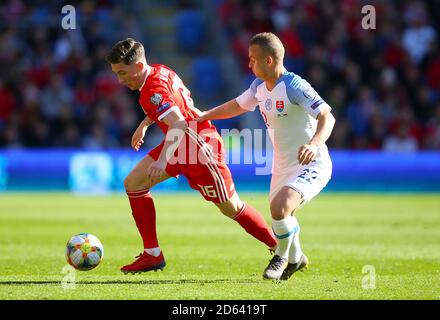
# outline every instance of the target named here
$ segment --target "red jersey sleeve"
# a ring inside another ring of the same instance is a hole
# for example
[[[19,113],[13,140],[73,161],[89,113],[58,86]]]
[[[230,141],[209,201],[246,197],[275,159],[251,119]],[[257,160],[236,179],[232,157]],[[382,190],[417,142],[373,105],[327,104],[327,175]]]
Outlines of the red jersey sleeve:
[[[174,109],[172,108],[178,108],[166,83],[162,84],[159,83],[152,86],[147,89],[143,94],[143,98],[140,102],[143,109],[149,118],[155,121],[160,121]]]

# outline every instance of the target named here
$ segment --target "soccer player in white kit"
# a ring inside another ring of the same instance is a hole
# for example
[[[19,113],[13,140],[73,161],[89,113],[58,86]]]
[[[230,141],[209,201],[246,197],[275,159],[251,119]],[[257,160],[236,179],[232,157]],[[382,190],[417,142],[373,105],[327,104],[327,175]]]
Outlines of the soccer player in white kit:
[[[274,255],[263,274],[264,279],[287,280],[296,272],[307,267],[308,259],[302,252],[299,240],[300,227],[295,215],[296,210],[317,195],[329,182],[332,172],[332,163],[325,143],[331,134],[335,121],[330,107],[311,86],[308,82],[292,72],[288,72],[283,66],[284,48],[279,38],[271,33],[259,33],[251,39],[249,49],[249,65],[256,77],[250,87],[238,97],[204,113],[197,121],[231,118],[249,111],[254,111],[257,105],[267,127],[274,149],[274,155],[269,198],[273,230],[277,239],[277,247]]]

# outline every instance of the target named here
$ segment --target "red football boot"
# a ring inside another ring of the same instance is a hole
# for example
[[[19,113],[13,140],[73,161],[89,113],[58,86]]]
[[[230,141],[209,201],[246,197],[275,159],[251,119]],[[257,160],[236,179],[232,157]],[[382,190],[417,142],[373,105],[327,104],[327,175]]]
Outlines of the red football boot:
[[[155,257],[150,255],[144,251],[144,252],[137,256],[136,255],[137,260],[136,260],[131,264],[122,267],[121,270],[124,273],[140,273],[142,272],[162,270],[166,265],[164,257],[161,250],[160,256]]]

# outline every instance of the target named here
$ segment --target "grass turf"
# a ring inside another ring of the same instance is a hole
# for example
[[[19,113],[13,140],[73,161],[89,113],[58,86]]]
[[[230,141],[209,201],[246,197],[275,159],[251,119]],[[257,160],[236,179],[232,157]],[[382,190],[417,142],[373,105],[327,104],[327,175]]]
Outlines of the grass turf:
[[[196,193],[155,195],[159,240],[168,265],[163,272],[152,272],[135,275],[122,275],[118,268],[130,262],[142,250],[141,241],[129,210],[128,199],[122,194],[100,197],[83,197],[67,194],[52,193],[30,194],[24,193],[10,194],[0,194],[0,299],[259,299],[440,299],[440,208],[438,194],[400,195],[366,194],[322,194],[297,212],[302,229],[301,240],[303,249],[311,261],[311,267],[306,272],[297,274],[287,282],[263,281],[261,275],[270,258],[267,249],[247,234],[234,222],[221,215],[213,205],[206,202]],[[61,284],[64,277],[63,268],[66,264],[64,256],[65,244],[72,234],[88,232],[99,237],[105,248],[104,261],[95,269],[88,272],[76,272],[76,288],[64,289]],[[242,198],[260,210],[269,222],[268,203],[266,194],[243,194]]]

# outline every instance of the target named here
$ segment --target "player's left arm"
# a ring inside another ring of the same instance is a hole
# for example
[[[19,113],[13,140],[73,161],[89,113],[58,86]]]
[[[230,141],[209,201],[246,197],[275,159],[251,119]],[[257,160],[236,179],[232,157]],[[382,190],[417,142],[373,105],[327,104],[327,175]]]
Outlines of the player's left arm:
[[[147,130],[150,125],[154,123],[154,121],[147,116],[146,116],[142,122],[139,125],[132,136],[131,145],[137,152],[140,148],[144,141],[143,139]]]
[[[148,175],[153,183],[164,173],[168,161],[174,154],[181,142],[185,134],[185,131],[188,126],[188,124],[180,111],[177,107],[173,107],[162,120],[168,127],[167,133],[165,137],[164,144],[161,152],[157,160],[153,163],[150,166],[147,170]]]
[[[315,159],[318,153],[319,148],[322,147],[330,136],[335,123],[335,119],[331,112],[331,108],[318,94],[307,81],[300,79],[294,77],[287,89],[287,93],[290,100],[300,106],[311,116],[317,119],[317,129],[314,135],[309,142],[301,146],[298,151],[297,159],[301,165],[307,165]]]
[[[300,147],[298,151],[298,160],[301,165],[307,165],[316,158],[319,148],[324,145],[329,138],[333,129],[334,125],[336,121],[332,114],[330,109],[322,109],[317,116],[317,128],[316,132],[308,144],[305,144]]]

